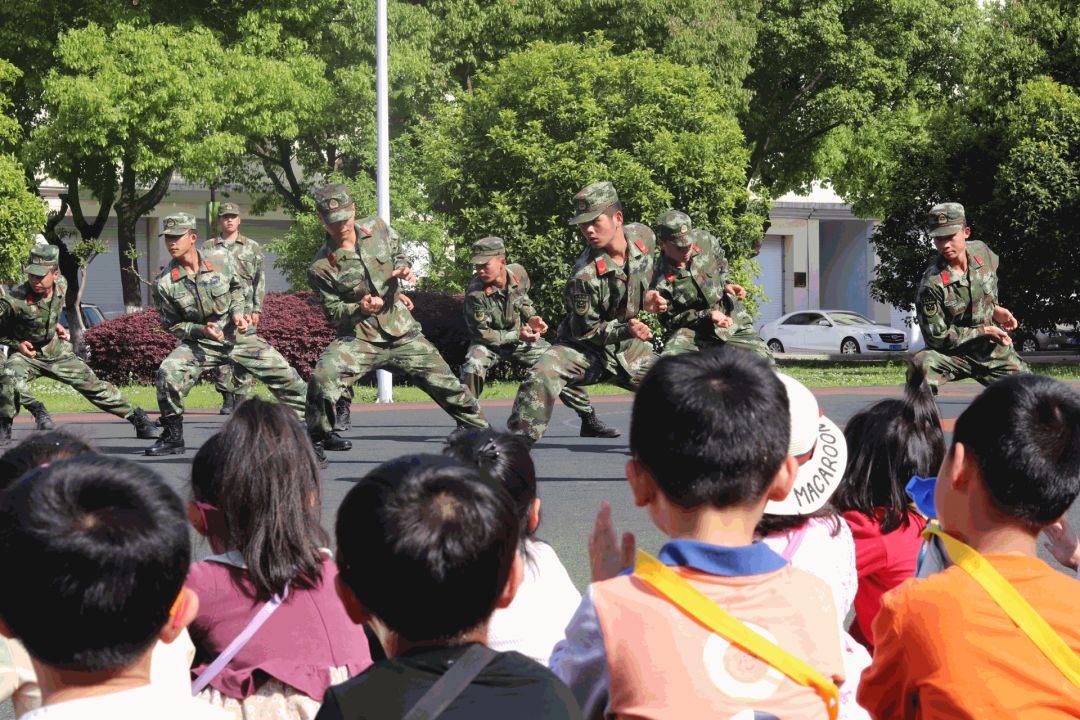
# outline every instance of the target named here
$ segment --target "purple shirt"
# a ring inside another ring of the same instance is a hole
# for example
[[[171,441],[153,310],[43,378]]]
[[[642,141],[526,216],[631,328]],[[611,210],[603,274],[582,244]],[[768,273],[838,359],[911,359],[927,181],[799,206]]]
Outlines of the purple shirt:
[[[261,673],[271,676],[320,702],[330,683],[330,669],[345,666],[351,678],[373,664],[363,629],[349,619],[335,591],[334,580],[338,573],[336,564],[328,558],[322,566],[323,571],[314,588],[291,587],[287,599],[244,646],[228,665],[209,685],[226,695],[241,700],[257,691]],[[255,599],[255,587],[248,578],[240,554],[233,552],[193,564],[185,585],[199,595],[199,613],[188,629],[197,650],[193,678],[199,674],[239,635],[262,606],[264,601]]]

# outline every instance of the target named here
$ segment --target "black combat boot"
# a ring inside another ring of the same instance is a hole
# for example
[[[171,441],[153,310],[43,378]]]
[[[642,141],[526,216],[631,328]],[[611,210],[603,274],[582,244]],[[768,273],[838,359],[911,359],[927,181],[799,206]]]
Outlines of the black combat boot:
[[[10,442],[12,435],[12,418],[0,418],[0,446],[6,445]]]
[[[186,451],[183,436],[183,418],[179,415],[161,418],[163,433],[156,443],[144,452],[149,456],[162,456],[176,454],[182,454]]]
[[[326,451],[347,451],[352,449],[352,442],[343,438],[335,432],[331,432],[323,438],[322,442],[323,446]]]
[[[333,431],[338,432],[351,430],[351,397],[347,391],[337,401],[335,407],[336,419]]]
[[[599,419],[594,411],[581,417],[580,437],[585,437],[608,438],[615,438],[620,436],[620,432],[604,423]]]
[[[25,407],[34,417],[36,425],[36,429],[45,431],[55,429],[55,424],[44,405],[39,400],[31,403],[26,404]]]
[[[312,445],[319,467],[324,469],[328,467],[328,461],[324,449],[324,441],[321,436],[317,436],[313,434],[310,437]]]
[[[236,403],[236,394],[228,392],[221,392],[222,398],[223,400],[221,408],[219,410],[219,415],[230,415],[234,410]]]
[[[135,427],[138,439],[154,439],[158,438],[159,434],[154,423],[143,409],[139,408],[135,408],[133,414],[126,419]]]

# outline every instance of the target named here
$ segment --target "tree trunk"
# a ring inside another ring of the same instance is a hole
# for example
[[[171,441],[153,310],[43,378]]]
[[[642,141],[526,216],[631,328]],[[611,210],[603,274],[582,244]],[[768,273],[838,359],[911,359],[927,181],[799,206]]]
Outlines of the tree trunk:
[[[125,312],[138,312],[142,307],[142,297],[136,240],[138,223],[142,216],[155,208],[167,191],[173,172],[171,168],[159,176],[152,187],[140,196],[137,189],[135,171],[130,161],[125,159],[121,173],[120,196],[116,204],[118,246],[122,288]]]
[[[139,268],[136,242],[138,222],[140,218],[139,214],[126,210],[127,206],[121,202],[116,204],[117,222],[118,250],[121,273],[121,285],[125,312],[130,313],[139,311],[142,306],[142,294],[139,278]]]

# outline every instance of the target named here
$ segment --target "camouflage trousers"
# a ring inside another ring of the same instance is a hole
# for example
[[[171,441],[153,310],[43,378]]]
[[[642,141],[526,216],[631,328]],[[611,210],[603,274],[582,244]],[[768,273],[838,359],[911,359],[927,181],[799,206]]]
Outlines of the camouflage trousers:
[[[639,360],[631,365],[632,371],[628,371],[620,362],[615,353],[609,350],[592,350],[577,346],[557,344],[548,349],[534,365],[525,381],[520,386],[507,424],[510,431],[524,435],[535,442],[543,436],[549,424],[555,401],[567,387],[578,388],[603,382],[609,382],[630,390],[635,390],[658,356],[650,353],[639,354]]]
[[[303,418],[306,384],[280,353],[260,337],[253,335],[238,336],[234,343],[220,343],[204,340],[190,340],[181,342],[162,363],[156,375],[157,398],[162,418],[182,415],[184,411],[184,398],[205,371],[234,364],[241,366],[257,379],[265,383],[276,399],[292,408]]]
[[[487,371],[500,361],[505,361],[521,366],[532,367],[551,346],[547,341],[540,339],[533,342],[517,342],[495,347],[479,344],[470,345],[460,372],[461,382],[479,399],[482,393]],[[594,412],[587,392],[580,388],[567,387],[559,394],[560,401],[582,418]]]
[[[132,415],[134,408],[115,386],[98,378],[84,361],[75,355],[71,343],[57,339],[37,351],[37,355],[32,358],[13,352],[5,364],[0,382],[0,418],[11,419],[16,413],[16,396],[22,405],[35,401],[28,387],[33,380],[42,376],[54,379],[69,385],[100,409],[125,419]]]
[[[375,343],[353,337],[340,337],[329,345],[320,358],[309,382],[307,392],[307,421],[309,432],[314,436],[325,436],[331,432],[336,421],[335,403],[348,388],[371,370],[383,368],[396,368],[404,372],[410,380],[424,391],[460,425],[483,428],[489,424],[474,396],[453,373],[434,345],[419,333],[402,337],[387,343]]]
[[[728,346],[747,350],[754,353],[768,361],[771,365],[775,365],[774,357],[761,337],[751,327],[739,329],[729,335],[726,339],[722,339],[714,334],[705,334],[697,332],[690,328],[676,328],[665,340],[661,356],[665,357],[698,351],[708,347]]]
[[[967,343],[956,349],[964,352],[945,353],[930,349],[919,352],[913,358],[915,365],[925,370],[927,383],[935,390],[946,382],[971,378],[986,386],[995,380],[1013,374],[1030,372],[1030,368],[1020,357],[1013,346],[999,344],[986,339]]]
[[[217,378],[215,382],[215,389],[222,394],[228,393],[235,394],[245,399],[251,396],[254,390],[255,378],[241,366],[231,363],[217,368]]]

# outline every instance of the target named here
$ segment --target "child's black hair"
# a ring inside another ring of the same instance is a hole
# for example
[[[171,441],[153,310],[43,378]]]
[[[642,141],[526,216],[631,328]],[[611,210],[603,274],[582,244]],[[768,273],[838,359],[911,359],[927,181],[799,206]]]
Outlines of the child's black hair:
[[[8,585],[0,595],[0,617],[36,660],[57,669],[85,672],[110,672],[131,666],[151,647],[163,629],[190,567],[190,542],[183,504],[179,497],[149,469],[124,460],[86,455],[33,470],[0,495],[0,569]]]
[[[339,509],[336,525],[337,559],[342,581],[353,591],[360,603],[402,638],[413,642],[452,641],[484,623],[492,613],[509,578],[518,543],[519,524],[510,495],[501,485],[481,477],[476,470],[441,455],[411,455],[387,462],[374,469],[351,489]]]
[[[226,424],[200,448],[193,461],[191,481],[193,499],[215,506],[219,511],[224,536],[218,539],[229,549],[240,551],[245,560],[248,575],[263,600],[281,592],[291,582],[307,588],[319,577],[325,556],[320,549],[329,545],[328,535],[322,527],[318,467],[310,442],[292,410],[281,404],[253,398],[239,404]]]
[[[0,455],[0,492],[27,472],[40,465],[62,459],[93,452],[90,446],[81,439],[63,430],[54,430],[34,433]]]
[[[650,472],[668,499],[685,508],[709,505],[722,508],[756,503],[767,491],[772,480],[787,455],[790,436],[790,418],[786,388],[766,361],[742,349],[720,348],[659,359],[643,380],[634,399],[630,436],[630,451]]]
[[[881,400],[859,412],[849,420],[844,431],[849,453],[844,477],[831,499],[831,503],[838,512],[857,511],[871,518],[880,517],[880,531],[884,534],[909,525],[913,508],[905,488],[912,475],[930,476],[937,472],[945,453],[945,442],[937,405],[920,369],[913,368],[909,371],[902,398]]]
[[[1058,520],[1072,504],[1080,491],[1080,395],[1063,382],[1041,376],[1021,374],[998,380],[985,389],[957,419],[952,444],[962,443],[975,460],[993,505],[1001,514],[1036,531]]]

